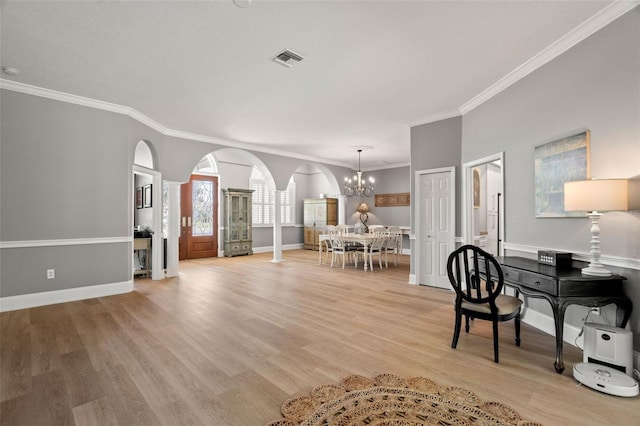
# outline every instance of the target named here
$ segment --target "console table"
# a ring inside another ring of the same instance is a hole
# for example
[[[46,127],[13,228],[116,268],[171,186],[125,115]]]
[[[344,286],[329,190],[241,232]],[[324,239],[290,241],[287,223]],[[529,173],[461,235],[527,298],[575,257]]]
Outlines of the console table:
[[[572,267],[562,269],[538,263],[537,260],[519,257],[508,257],[496,257],[503,270],[505,285],[516,288],[516,296],[519,292],[526,296],[546,299],[550,304],[554,315],[556,346],[556,354],[554,366],[557,373],[562,373],[565,368],[563,361],[563,330],[565,310],[569,305],[574,304],[592,307],[600,307],[614,302],[617,306],[616,322],[620,327],[624,328],[631,314],[632,308],[632,301],[623,294],[623,281],[627,279],[619,274],[606,277],[583,275],[580,269]]]

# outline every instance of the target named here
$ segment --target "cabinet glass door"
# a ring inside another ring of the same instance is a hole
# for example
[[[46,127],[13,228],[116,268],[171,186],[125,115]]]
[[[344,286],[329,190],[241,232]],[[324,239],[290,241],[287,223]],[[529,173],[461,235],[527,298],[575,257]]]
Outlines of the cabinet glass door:
[[[245,196],[243,196],[242,199],[242,214],[241,223],[243,224],[242,229],[242,239],[248,239],[248,225],[249,227],[248,218],[249,207],[248,203],[249,199]]]
[[[240,226],[241,228],[240,220],[241,214],[240,201],[240,197],[237,195],[231,195],[231,208],[230,223],[227,225],[231,228],[230,236],[230,240],[240,240]]]

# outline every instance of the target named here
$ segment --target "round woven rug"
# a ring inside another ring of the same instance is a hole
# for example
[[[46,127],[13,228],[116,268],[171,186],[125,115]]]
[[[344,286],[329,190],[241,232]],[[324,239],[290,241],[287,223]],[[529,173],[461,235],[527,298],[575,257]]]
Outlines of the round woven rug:
[[[472,392],[459,387],[441,386],[429,379],[421,377],[414,377],[406,379],[390,374],[380,374],[372,379],[357,375],[345,377],[337,384],[322,385],[314,388],[309,396],[301,396],[287,400],[281,407],[281,412],[284,418],[270,422],[266,426],[330,426],[364,425],[371,426],[463,425],[528,426],[541,424],[525,420],[513,409],[499,402],[485,402]]]

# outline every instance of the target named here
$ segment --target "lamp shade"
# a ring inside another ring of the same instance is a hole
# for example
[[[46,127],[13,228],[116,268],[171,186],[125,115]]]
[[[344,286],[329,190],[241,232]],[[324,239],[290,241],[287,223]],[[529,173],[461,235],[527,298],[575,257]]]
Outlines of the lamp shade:
[[[369,212],[369,208],[367,204],[363,202],[358,206],[357,211],[362,214],[367,213]]]
[[[597,180],[590,180],[567,182],[564,185],[564,207],[565,211],[619,211],[628,210],[628,181],[625,179],[601,179]]]

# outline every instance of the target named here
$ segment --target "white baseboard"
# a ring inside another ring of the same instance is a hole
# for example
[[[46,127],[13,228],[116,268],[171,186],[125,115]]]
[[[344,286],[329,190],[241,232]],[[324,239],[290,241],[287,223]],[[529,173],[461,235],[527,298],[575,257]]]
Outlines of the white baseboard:
[[[300,249],[304,248],[304,244],[302,243],[297,243],[299,244],[295,244],[283,245],[282,248],[283,251],[290,250]],[[254,247],[253,250],[254,253],[260,253],[273,252],[273,246],[265,246],[263,247]]]
[[[4,312],[54,304],[107,296],[125,293],[129,292],[133,290],[133,281],[125,281],[127,282],[112,283],[92,286],[80,287],[51,291],[4,297],[0,297],[0,312]]]
[[[535,310],[527,309],[522,317],[522,321],[550,335],[555,336],[555,324],[553,318],[550,316],[544,315]],[[576,345],[576,340],[578,340],[578,345],[581,345],[583,341],[582,337],[578,338],[581,330],[577,327],[565,324],[563,334],[563,341],[575,347]],[[633,365],[635,369],[640,370],[640,352],[637,351],[633,351]],[[583,350],[583,347],[577,346],[579,349]]]
[[[418,284],[417,283],[416,275],[414,274],[410,274],[408,283],[414,285]]]
[[[522,317],[522,321],[550,335],[555,336],[555,323],[553,317],[541,313],[527,307]],[[576,346],[576,339],[580,333],[580,328],[565,323],[563,331],[563,341],[572,345],[572,346]]]

